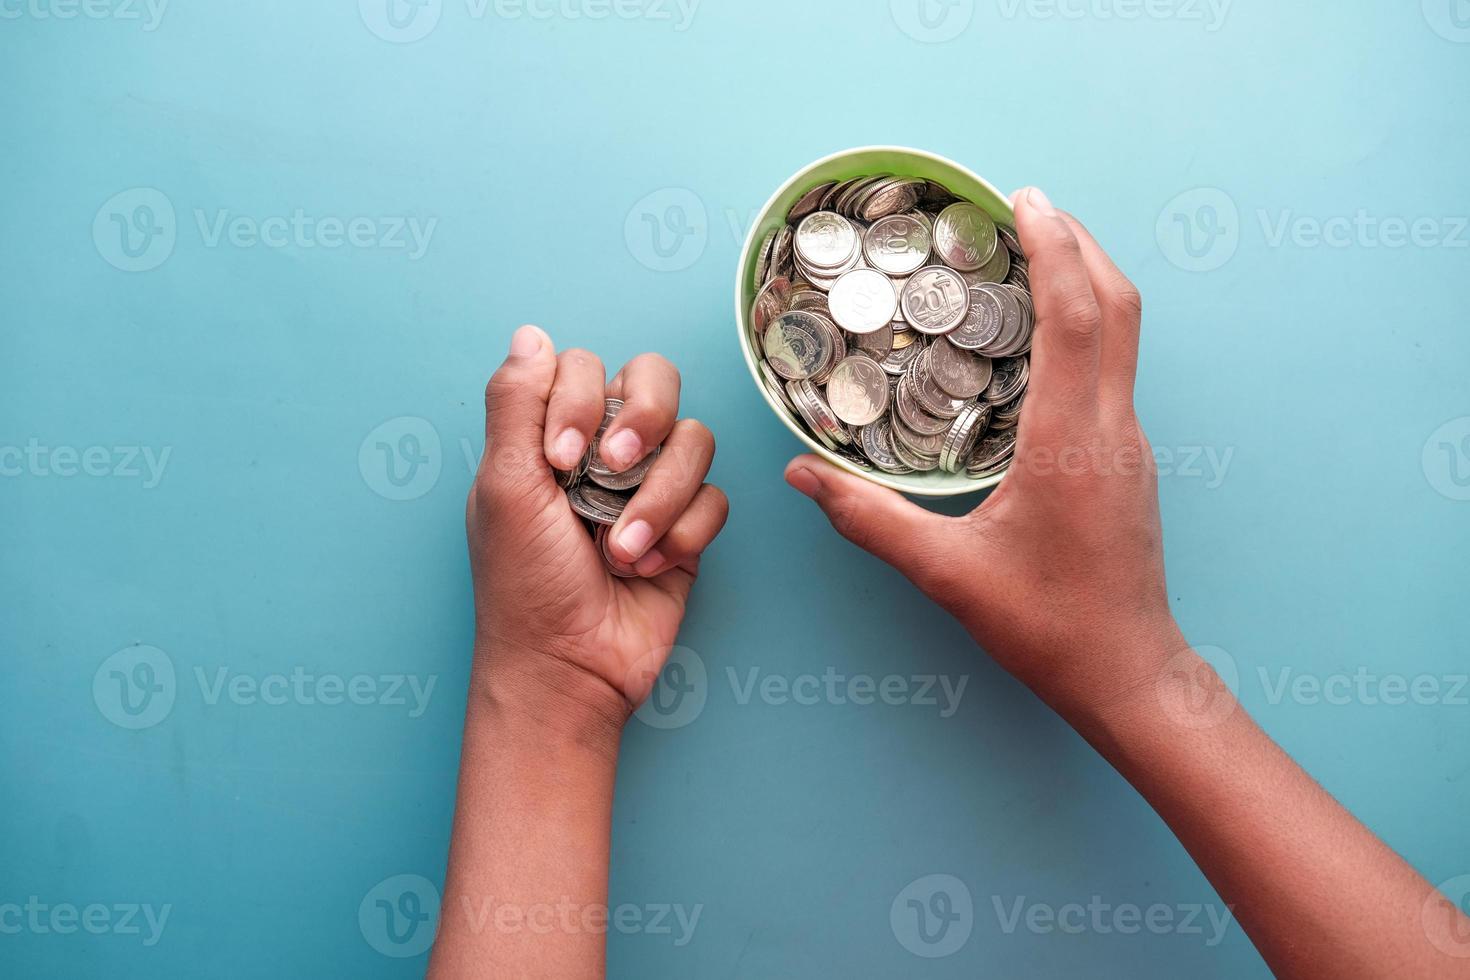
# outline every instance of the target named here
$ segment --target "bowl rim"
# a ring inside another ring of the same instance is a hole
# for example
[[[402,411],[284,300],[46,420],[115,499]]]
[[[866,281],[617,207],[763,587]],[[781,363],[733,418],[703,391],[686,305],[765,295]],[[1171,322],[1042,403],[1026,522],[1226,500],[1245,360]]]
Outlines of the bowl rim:
[[[747,324],[749,313],[743,300],[744,272],[756,247],[761,227],[778,200],[793,186],[814,170],[851,156],[870,153],[886,153],[919,157],[961,172],[985,188],[1009,208],[1007,196],[987,180],[963,164],[938,154],[906,146],[877,144],[849,148],[825,155],[799,168],[770,195],[751,223],[737,262],[734,294],[736,338],[748,371],[757,390],[777,418],[812,452],[830,464],[868,481],[908,495],[933,498],[946,498],[988,490],[1001,483],[1009,468],[991,476],[952,485],[924,485],[905,482],[903,477],[878,470],[865,470],[823,446],[792,419],[768,389],[760,374],[755,352],[750,345]]]

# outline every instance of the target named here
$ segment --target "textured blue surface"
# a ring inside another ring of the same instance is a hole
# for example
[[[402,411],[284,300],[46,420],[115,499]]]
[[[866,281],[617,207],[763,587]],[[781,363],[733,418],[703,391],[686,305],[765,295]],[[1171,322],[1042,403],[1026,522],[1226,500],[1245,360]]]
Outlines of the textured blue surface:
[[[1467,761],[1465,554],[1470,551],[1466,139],[1470,14],[1464,3],[1153,2],[1146,10],[1113,0],[940,2],[784,3],[706,0],[686,19],[671,2],[432,0],[390,22],[385,0],[169,4],[155,23],[141,2],[0,1],[0,149],[5,229],[0,238],[0,551],[5,677],[0,729],[7,793],[0,819],[0,971],[12,976],[411,976],[425,929],[389,931],[377,898],[406,913],[401,874],[442,881],[471,637],[462,505],[481,438],[481,390],[516,324],[530,320],[616,364],[648,348],[672,357],[686,375],[685,410],[713,426],[733,510],[681,637],[707,671],[703,712],[678,730],[631,723],[618,785],[611,902],[631,908],[610,941],[611,973],[628,977],[1266,976],[1245,935],[1181,917],[1220,900],[1156,817],[1092,752],[895,574],[845,545],[779,477],[795,446],[750,388],[729,322],[732,272],[746,221],[789,172],[833,149],[882,141],[950,155],[1004,188],[1035,182],[1086,220],[1144,291],[1147,309],[1138,403],[1155,446],[1177,453],[1161,485],[1173,601],[1190,638],[1228,651],[1246,705],[1320,781],[1436,883],[1466,873]],[[752,670],[760,677],[936,675],[967,683],[957,708],[744,695]],[[941,959],[904,923],[934,876],[975,910],[962,946]],[[1340,705],[1277,691],[1282,670],[1320,680],[1368,675]],[[1439,682],[1433,703],[1369,704],[1388,676]],[[1157,934],[1113,928],[1157,903],[1175,924]],[[693,934],[652,920],[670,906],[700,912]],[[435,684],[421,710],[385,674]],[[1381,245],[1417,220],[1417,244]]]

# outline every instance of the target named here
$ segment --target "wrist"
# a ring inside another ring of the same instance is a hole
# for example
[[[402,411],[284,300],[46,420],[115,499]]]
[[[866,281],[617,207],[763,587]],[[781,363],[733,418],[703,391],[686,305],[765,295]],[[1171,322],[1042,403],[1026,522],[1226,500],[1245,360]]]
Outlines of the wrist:
[[[1060,660],[1072,662],[1065,678],[1053,678],[1035,686],[1038,695],[1089,741],[1109,737],[1107,733],[1144,723],[1178,708],[1179,691],[1170,685],[1177,683],[1182,663],[1192,668],[1199,661],[1171,616],[1159,622],[1138,622],[1116,626],[1107,631],[1108,639],[1067,652]]]
[[[482,728],[495,727],[499,737],[519,738],[541,746],[575,745],[615,757],[622,730],[633,711],[623,694],[600,677],[558,656],[544,651],[522,649],[503,642],[483,639],[476,642],[466,719],[466,737]]]

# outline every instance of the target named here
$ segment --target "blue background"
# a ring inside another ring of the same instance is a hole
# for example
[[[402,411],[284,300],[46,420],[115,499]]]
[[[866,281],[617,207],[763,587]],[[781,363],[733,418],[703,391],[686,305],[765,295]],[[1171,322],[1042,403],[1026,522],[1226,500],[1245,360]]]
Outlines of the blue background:
[[[358,923],[358,903],[382,880],[406,872],[442,882],[472,631],[462,506],[482,437],[481,392],[517,324],[530,321],[616,365],[649,348],[673,358],[686,377],[684,412],[708,421],[721,442],[714,475],[732,498],[731,524],[709,557],[681,640],[709,669],[708,703],[694,723],[670,732],[631,722],[623,752],[615,820],[612,904],[704,906],[692,942],[642,933],[610,936],[610,974],[629,977],[1266,976],[1238,926],[1214,946],[1205,935],[1003,930],[993,903],[1218,904],[1216,895],[1157,817],[1094,753],[892,571],[846,545],[779,476],[797,445],[763,406],[739,361],[730,309],[733,272],[745,226],[778,183],[818,155],[867,142],[915,145],[958,159],[1005,189],[1034,182],[1085,220],[1141,287],[1147,306],[1138,406],[1155,446],[1234,451],[1223,481],[1176,471],[1161,479],[1172,600],[1189,637],[1228,651],[1253,714],[1325,786],[1436,883],[1470,871],[1464,827],[1470,707],[1273,701],[1257,673],[1463,675],[1470,503],[1455,499],[1470,445],[1437,470],[1435,430],[1468,414],[1467,258],[1465,160],[1470,48],[1433,5],[1237,0],[1219,23],[1185,0],[1137,20],[986,2],[930,10],[948,40],[927,40],[907,3],[703,1],[682,31],[677,19],[509,16],[447,0],[426,37],[398,44],[372,3],[172,3],[154,30],[119,16],[62,20],[39,0],[0,19],[0,145],[5,231],[0,237],[0,446],[171,448],[163,478],[73,475],[1,457],[0,587],[5,597],[0,902],[171,904],[160,941],[129,934],[0,933],[0,970],[12,976],[409,976],[426,960],[380,955]],[[739,703],[725,670],[765,674],[968,675],[956,715],[919,705]],[[194,678],[230,674],[413,674],[438,680],[421,717],[398,705],[209,703]],[[437,219],[428,249],[209,243],[200,220],[307,216]],[[917,958],[889,927],[890,905],[910,881],[940,872],[963,880],[975,904],[973,935],[952,957]],[[161,649],[178,674],[173,709],[151,728],[120,728],[91,686],[105,659],[136,644]],[[1326,218],[1434,218],[1440,243],[1396,248],[1271,240],[1281,218]],[[440,445],[418,444],[438,478],[399,501],[365,439],[425,419]],[[161,191],[177,218],[151,246],[156,268],[127,273],[111,215],[134,216],[139,187]],[[1184,212],[1219,267],[1196,273],[1167,232],[1177,194],[1216,187],[1239,212]],[[645,213],[678,245],[671,260],[654,251]]]

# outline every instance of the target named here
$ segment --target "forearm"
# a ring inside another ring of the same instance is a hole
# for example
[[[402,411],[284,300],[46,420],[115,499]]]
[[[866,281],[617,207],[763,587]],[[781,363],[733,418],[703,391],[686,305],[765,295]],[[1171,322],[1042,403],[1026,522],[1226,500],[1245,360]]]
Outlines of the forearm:
[[[434,977],[598,977],[603,976],[610,833],[621,704],[571,677],[546,682],[488,668],[479,671],[472,685],[464,736],[457,804],[439,931],[429,973]]]
[[[1420,916],[1433,888],[1309,777],[1250,718],[1223,684],[1215,690],[1216,700],[1203,720],[1179,714],[1181,690],[1166,681],[1150,689],[1140,688],[1091,717],[1074,720],[1081,732],[1153,806],[1196,860],[1277,976],[1288,978],[1334,976],[1414,977],[1463,976],[1465,961],[1452,959],[1429,943]],[[1166,664],[1179,648],[1166,639],[1154,660]]]

